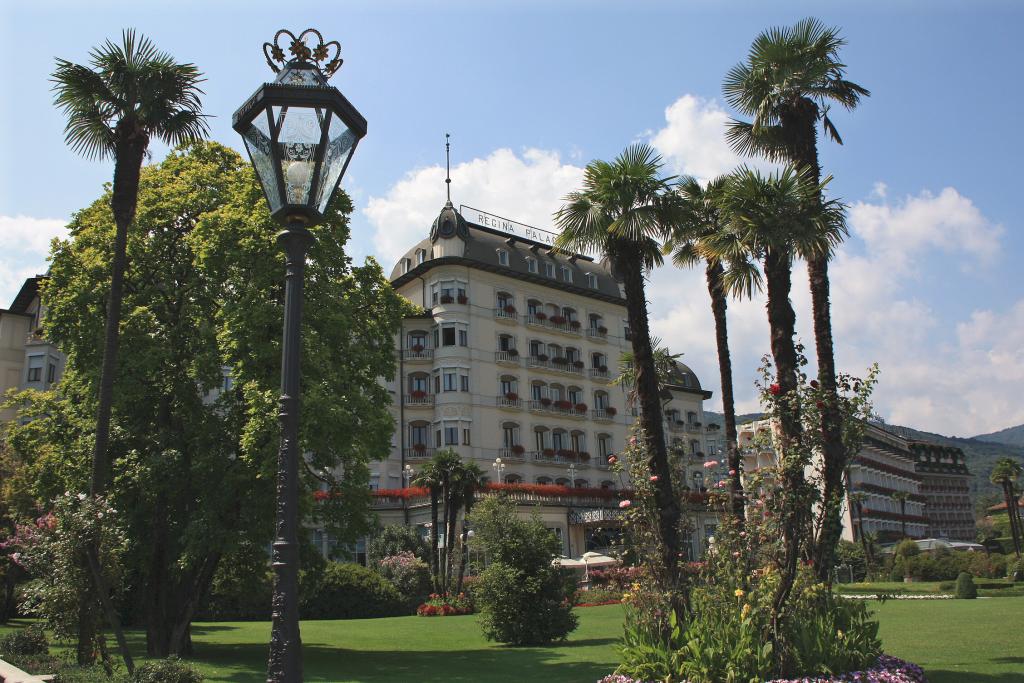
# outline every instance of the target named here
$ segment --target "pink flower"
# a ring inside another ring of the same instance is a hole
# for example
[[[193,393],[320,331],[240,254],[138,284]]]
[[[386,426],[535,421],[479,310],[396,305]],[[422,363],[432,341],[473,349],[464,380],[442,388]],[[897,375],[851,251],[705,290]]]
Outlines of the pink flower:
[[[745,531],[742,531],[738,533],[741,538],[745,538],[747,535],[747,533]]]
[[[705,462],[703,465],[704,468],[711,468],[716,466],[719,464],[717,460],[712,460]]]
[[[637,442],[635,437],[631,437],[629,441],[629,442],[631,446],[635,446]]]
[[[650,482],[657,482],[659,479],[658,475],[651,475],[649,479]]]
[[[607,460],[609,464],[614,464],[618,461],[617,460],[616,456],[612,455],[608,456]]]
[[[730,476],[734,476],[736,474],[736,470],[732,469],[731,468],[728,472]]]
[[[621,500],[619,504],[619,508],[623,509],[627,508],[631,506],[631,501],[627,499],[628,500]]]
[[[735,558],[739,558],[740,554],[740,552],[738,551],[736,551],[732,553],[732,556]]]

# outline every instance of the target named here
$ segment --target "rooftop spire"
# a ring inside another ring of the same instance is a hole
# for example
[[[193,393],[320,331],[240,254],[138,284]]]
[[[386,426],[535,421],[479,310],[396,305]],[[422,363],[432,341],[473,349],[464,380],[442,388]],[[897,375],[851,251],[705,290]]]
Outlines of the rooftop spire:
[[[450,134],[446,133],[446,179],[447,199],[449,204],[451,202],[450,189],[451,182],[450,173]]]

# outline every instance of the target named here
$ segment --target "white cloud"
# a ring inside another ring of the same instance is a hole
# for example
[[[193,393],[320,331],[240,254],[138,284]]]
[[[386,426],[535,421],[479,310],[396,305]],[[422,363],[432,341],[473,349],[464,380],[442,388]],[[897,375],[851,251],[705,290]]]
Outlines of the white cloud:
[[[472,160],[455,166],[452,170],[452,197],[456,207],[461,203],[541,228],[551,228],[552,214],[559,208],[563,195],[577,188],[581,180],[583,169],[577,165],[563,163],[558,152],[531,148],[518,155],[510,149],[497,149],[485,158]],[[430,227],[445,202],[445,172],[443,167],[431,166],[409,172],[382,197],[371,197],[363,212],[375,229],[374,242],[378,257],[388,269],[411,246],[428,235]]]
[[[0,216],[0,243],[5,246],[0,257],[0,308],[5,308],[12,301],[26,278],[45,272],[47,268],[46,258],[49,252],[49,246],[52,239],[66,237],[66,220],[39,218],[24,216]]]

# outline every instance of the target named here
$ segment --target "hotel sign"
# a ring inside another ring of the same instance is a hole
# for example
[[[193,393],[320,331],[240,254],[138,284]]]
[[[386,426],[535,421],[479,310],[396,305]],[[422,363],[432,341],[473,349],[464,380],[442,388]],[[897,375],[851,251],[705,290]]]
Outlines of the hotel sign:
[[[558,234],[537,228],[481,211],[465,205],[460,205],[460,212],[467,222],[473,224],[502,232],[512,236],[552,246]]]

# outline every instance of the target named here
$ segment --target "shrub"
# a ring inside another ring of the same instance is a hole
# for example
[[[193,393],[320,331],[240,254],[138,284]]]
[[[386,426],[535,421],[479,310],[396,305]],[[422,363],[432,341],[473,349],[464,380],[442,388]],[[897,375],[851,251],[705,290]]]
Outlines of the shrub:
[[[481,627],[487,639],[515,645],[540,645],[565,638],[579,623],[572,611],[571,591],[567,579],[551,562],[561,549],[561,542],[534,516],[529,521],[517,517],[514,504],[505,498],[491,497],[480,502],[472,515],[476,543],[484,549],[491,563],[478,578],[473,588],[474,597],[481,614]]]
[[[418,534],[415,529],[399,524],[384,526],[367,544],[367,558],[370,565],[375,565],[385,557],[395,556],[407,551],[425,562],[429,560],[430,554],[430,544]]]
[[[148,662],[138,667],[130,678],[130,683],[200,683],[204,680],[203,676],[188,664],[175,657],[170,657],[166,659]]]
[[[405,602],[394,585],[376,571],[358,564],[329,562],[317,584],[303,600],[302,613],[305,619],[348,619],[384,617],[402,615],[405,609]]]
[[[576,592],[575,597],[574,604],[578,606],[595,605],[616,603],[621,601],[623,591],[619,589],[604,587],[593,587],[588,590]]]
[[[130,679],[123,675],[110,676],[101,665],[94,665],[81,667],[72,665],[67,665],[55,672],[53,683],[130,683]]]
[[[415,607],[424,601],[431,588],[431,582],[429,566],[410,552],[405,551],[382,559],[377,564],[377,568],[381,575],[393,584],[405,601],[407,612],[411,614]]]
[[[973,577],[967,572],[963,572],[957,577],[955,597],[958,599],[973,599],[977,598],[977,588],[973,581]]]
[[[1019,560],[1014,562],[1010,562],[1007,564],[1006,577],[1012,581],[1024,581],[1024,560]]]
[[[40,625],[34,624],[25,628],[16,630],[0,639],[0,655],[5,657],[19,655],[44,655],[49,653],[49,643],[44,630]]]

